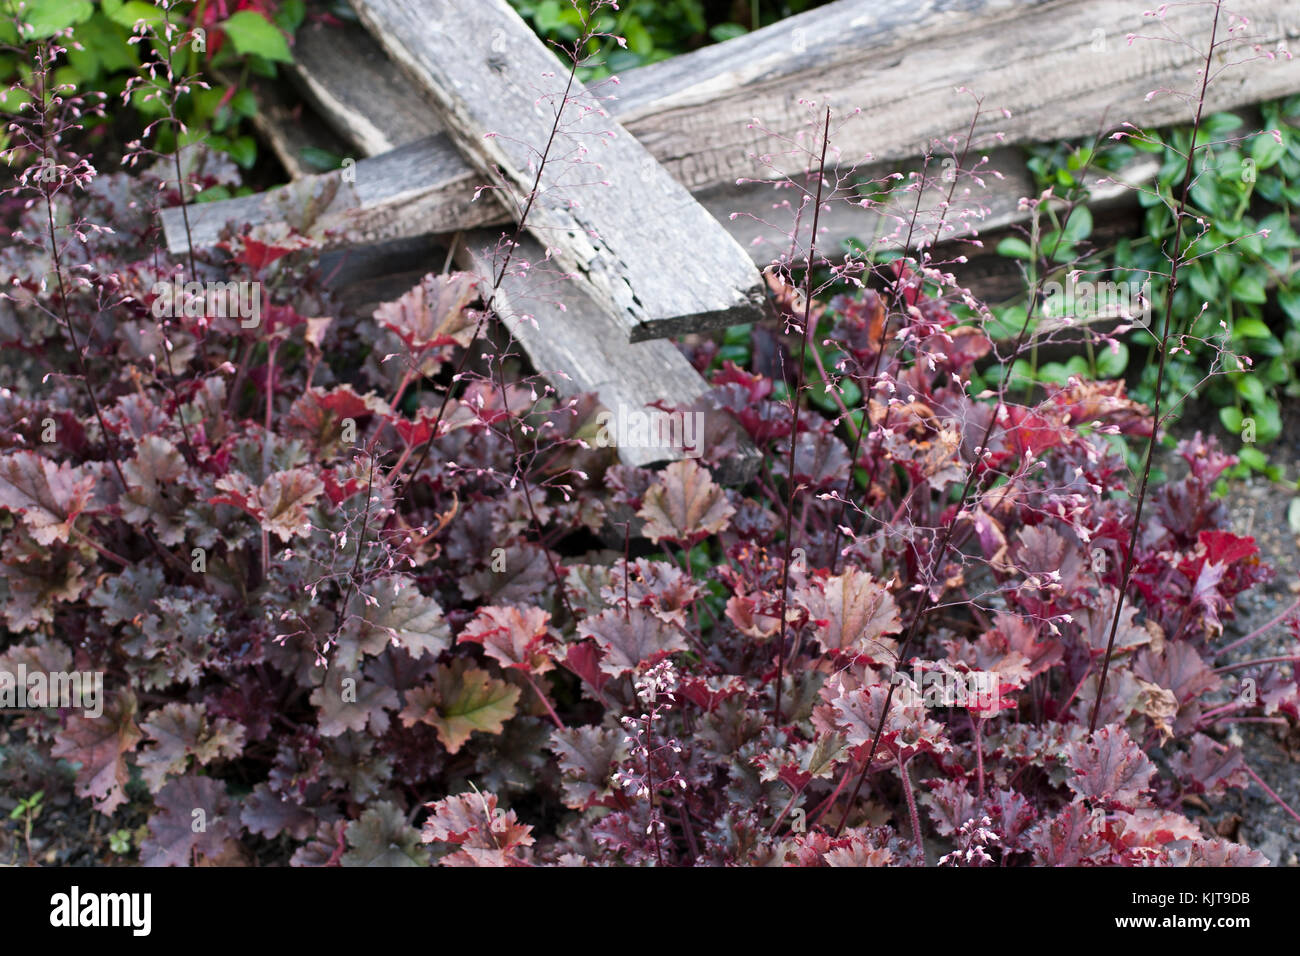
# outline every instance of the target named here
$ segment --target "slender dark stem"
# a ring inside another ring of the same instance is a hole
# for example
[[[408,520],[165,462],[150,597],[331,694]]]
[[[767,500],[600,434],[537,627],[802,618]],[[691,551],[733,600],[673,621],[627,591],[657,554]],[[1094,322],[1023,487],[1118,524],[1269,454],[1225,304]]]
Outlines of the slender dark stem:
[[[817,188],[804,290],[804,310],[800,357],[796,372],[796,384],[791,400],[791,422],[787,477],[787,502],[785,518],[785,551],[782,570],[781,595],[779,606],[776,689],[773,712],[773,723],[779,725],[781,717],[782,688],[784,672],[784,645],[790,566],[793,544],[793,506],[798,487],[795,477],[795,456],[797,444],[799,410],[804,386],[805,369],[808,341],[812,333],[813,278],[826,157],[828,147],[831,112],[829,106],[826,111],[820,162],[818,167]]]
[[[959,521],[955,517],[945,527],[931,560],[926,577],[927,583],[917,600],[904,639],[897,652],[897,660],[903,661],[919,633],[920,623],[933,604],[928,583],[941,571]],[[976,457],[967,473],[967,477],[958,499],[959,516],[977,482],[983,482],[986,473],[979,468],[982,456],[987,449],[1005,403],[1005,398],[1013,366],[1013,362],[1006,362],[1003,367],[995,407],[975,452]],[[874,733],[869,753],[835,833],[837,837],[847,822],[849,809],[856,800],[871,768],[898,684],[890,682],[882,711]],[[1026,315],[1012,348],[1012,355],[1018,354],[1033,322],[1042,292],[1041,279],[1036,277],[1027,302]],[[1076,205],[1070,202],[1049,258],[1054,260]],[[1097,151],[1095,142],[1093,154]]]
[[[353,566],[348,577],[348,585],[336,611],[334,633],[338,632],[344,622],[347,608],[357,583],[368,527],[372,497],[375,466],[375,456],[372,450],[370,457],[370,463],[367,483],[365,508]]]
[[[542,175],[547,165],[550,153],[559,129],[561,116],[576,77],[578,58],[576,48],[560,107],[557,111],[548,139],[537,168],[533,183],[500,267],[497,272],[475,332],[476,339],[492,308],[496,297],[524,230],[532,207],[539,193]],[[414,466],[404,481],[398,486],[395,494],[398,500],[404,497],[408,485],[416,477],[426,461],[433,443],[439,436],[439,429],[449,403],[454,385],[466,366],[471,350],[466,348],[452,376],[451,384],[445,392],[432,428],[431,434]]]
[[[566,725],[558,715],[547,696],[530,672],[524,671],[525,677],[530,686],[534,691],[543,704],[549,716],[557,728],[561,730],[566,729]]]
[[[186,204],[185,188],[180,162],[180,123],[176,116],[176,104],[175,75],[173,63],[174,53],[171,42],[170,7],[164,7],[164,20],[166,29],[160,39],[167,51],[168,91],[167,107],[176,137],[173,161],[187,241],[187,251],[190,281],[197,280],[192,234]],[[171,357],[171,350],[164,324],[162,333],[163,339],[163,356],[169,381],[168,389],[178,403],[177,416],[189,454],[196,454],[194,446],[185,418],[182,404],[176,390],[177,378]],[[204,346],[206,339],[206,328],[198,341],[199,362],[206,362],[206,353]]]
[[[1215,13],[1203,69],[1202,80],[1184,174],[1184,181],[1175,218],[1175,233],[1170,275],[1164,302],[1165,320],[1161,336],[1153,406],[1152,429],[1147,445],[1144,464],[1137,494],[1134,516],[1122,574],[1095,700],[1090,715],[1089,732],[1095,731],[1108,675],[1109,667],[1126,594],[1131,578],[1149,479],[1161,425],[1161,399],[1171,331],[1173,324],[1173,303],[1179,269],[1183,259],[1181,244],[1188,197],[1193,180],[1194,162],[1216,42],[1221,3],[1215,3]]]
[[[874,365],[866,387],[861,388],[864,420],[856,432],[849,456],[850,470],[846,492],[846,501],[842,504],[836,522],[831,557],[831,575],[837,571],[847,497],[853,486],[853,470],[856,465],[864,433],[870,430],[870,396],[877,386],[886,346],[892,310],[886,309]],[[977,105],[967,132],[961,156],[958,161],[935,232],[936,241],[940,238],[951,206],[960,173],[966,164],[981,110]],[[920,204],[925,191],[925,177],[931,154],[927,152],[922,164],[921,176],[903,250],[910,249],[919,214]],[[890,296],[894,310],[901,311],[903,276],[899,270],[891,283]],[[880,457],[873,459],[866,490],[869,496],[879,468]],[[881,429],[888,429],[892,406],[887,406]]]
[[[566,87],[537,167],[532,186],[488,295],[474,333],[476,340],[494,306],[496,297],[526,226],[529,214],[540,192],[542,176],[548,164],[550,154],[560,128],[563,112],[576,79],[581,45],[580,40],[574,49]],[[429,438],[425,443],[417,460],[404,479],[394,486],[394,509],[404,500],[410,486],[424,465],[437,438],[455,386],[467,365],[472,350],[467,347],[463,352],[440,404]],[[557,565],[545,543],[543,528],[537,516],[526,474],[521,474],[521,480],[533,527],[557,584],[560,599],[571,620],[576,620]],[[508,423],[510,411],[504,377],[504,363],[498,358],[498,382],[507,419],[507,432],[518,469],[523,466],[513,428]]]
[[[45,203],[53,264],[59,291],[61,318],[70,338],[82,382],[103,436],[112,466],[124,492],[128,486],[119,462],[113,433],[108,429],[91,383],[81,344],[78,340],[70,314],[56,227],[52,199],[53,185],[41,190]],[[46,95],[46,73],[49,65],[42,61],[39,77],[39,92],[42,159],[47,168],[52,168],[53,161],[50,155]]]

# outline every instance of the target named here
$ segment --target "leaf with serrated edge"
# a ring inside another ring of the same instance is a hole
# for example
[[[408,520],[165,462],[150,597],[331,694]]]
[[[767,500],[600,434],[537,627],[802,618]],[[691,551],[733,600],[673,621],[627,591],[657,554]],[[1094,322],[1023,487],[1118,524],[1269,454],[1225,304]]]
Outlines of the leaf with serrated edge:
[[[77,714],[69,717],[65,728],[57,733],[52,755],[81,763],[77,776],[77,791],[80,796],[94,798],[96,810],[109,815],[126,800],[125,786],[129,778],[129,768],[126,759],[143,737],[134,720],[137,709],[137,699],[131,691],[125,689],[96,719]]]
[[[565,805],[575,810],[583,810],[611,795],[615,789],[612,783],[612,774],[627,754],[626,733],[614,728],[592,727],[574,727],[554,730],[551,735],[551,748],[556,755],[563,777],[562,782]]]
[[[388,731],[388,717],[386,710],[396,709],[400,703],[397,692],[390,686],[366,680],[357,674],[345,672],[344,668],[334,667],[326,675],[325,682],[311,693],[310,700],[318,709],[318,729],[323,736],[336,737],[349,730],[360,732],[365,730],[368,723],[376,736]]]
[[[225,791],[225,785],[214,778],[189,775],[173,779],[153,798],[158,810],[148,820],[149,834],[141,844],[140,853],[141,863],[146,866],[181,866],[190,864],[194,851],[210,857],[218,856],[225,848],[235,829],[231,824],[230,803]],[[201,818],[202,828],[195,826]]]
[[[349,824],[345,831],[349,850],[341,857],[341,864],[346,867],[415,867],[427,865],[424,856],[425,852],[420,846],[420,833],[406,822],[406,816],[398,807],[387,801],[381,801],[362,812],[360,819]]]
[[[885,634],[897,634],[901,629],[901,619],[894,599],[887,589],[868,574],[856,568],[849,568],[842,574],[828,579],[820,590],[811,584],[796,590],[795,599],[806,607],[811,617],[819,623],[812,635],[826,651],[846,651],[858,654],[866,654],[888,648],[879,641]]]
[[[464,660],[456,660],[450,665],[438,665],[432,682],[412,689],[406,693],[406,705],[399,716],[407,727],[421,721],[433,726],[450,753],[457,753],[473,732],[500,733],[506,721],[514,716],[521,689],[493,677],[484,670],[468,666]]]
[[[56,464],[29,451],[20,451],[0,458],[0,507],[18,514],[36,541],[43,545],[68,541],[75,520],[90,504],[95,477],[65,463]]]
[[[1072,743],[1067,749],[1067,759],[1075,774],[1066,783],[1079,795],[1094,801],[1131,810],[1137,806],[1142,793],[1149,789],[1155,768],[1124,729],[1115,724],[1099,728],[1090,738]]]
[[[478,322],[465,309],[477,296],[477,277],[470,273],[458,272],[447,275],[428,274],[414,287],[395,301],[380,305],[374,313],[375,320],[399,336],[408,347],[417,352],[443,345],[469,346]]]
[[[438,861],[445,866],[479,866],[500,867],[518,864],[517,849],[533,845],[532,826],[519,823],[513,810],[503,811],[499,808],[497,795],[491,792],[458,794],[426,805],[431,812],[420,837],[424,843],[441,842],[453,844],[460,849]]]
[[[459,643],[481,643],[486,654],[505,666],[540,675],[551,669],[553,662],[545,648],[549,635],[549,612],[537,607],[524,608],[488,606],[480,609],[458,638]]]
[[[141,722],[141,727],[151,740],[140,753],[137,762],[152,792],[159,791],[168,776],[184,773],[190,755],[194,756],[200,766],[217,759],[232,759],[241,755],[244,738],[244,728],[223,717],[208,720],[204,705],[173,702],[151,713],[148,719]]]
[[[656,660],[671,653],[686,650],[688,645],[680,632],[666,624],[645,608],[634,607],[627,611],[611,608],[579,625],[579,636],[594,638],[604,652],[600,665],[601,670],[613,677],[635,669],[645,662]]]
[[[655,543],[665,539],[678,543],[691,543],[726,529],[735,510],[727,500],[723,489],[716,484],[707,470],[688,458],[673,463],[666,468],[660,478],[645,494],[642,507],[637,514],[646,521],[643,534]]]
[[[361,613],[365,629],[383,634],[416,658],[425,653],[436,655],[451,647],[451,634],[440,606],[436,600],[421,593],[409,578],[396,576],[382,579],[364,590],[370,599]]]

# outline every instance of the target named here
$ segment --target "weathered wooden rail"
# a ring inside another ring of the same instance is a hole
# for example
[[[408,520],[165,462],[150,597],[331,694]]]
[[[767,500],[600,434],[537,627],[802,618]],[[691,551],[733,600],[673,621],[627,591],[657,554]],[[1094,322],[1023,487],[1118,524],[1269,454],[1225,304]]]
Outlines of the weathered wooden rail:
[[[970,124],[973,102],[953,90],[965,85],[983,97],[984,109],[975,136],[1000,133],[1005,144],[1087,136],[1124,120],[1143,127],[1188,120],[1186,103],[1180,96],[1145,97],[1151,90],[1189,90],[1196,84],[1196,52],[1163,41],[1125,42],[1127,33],[1155,29],[1132,0],[882,0],[840,0],[739,38],[628,72],[605,107],[681,182],[697,194],[734,186],[736,179],[799,177],[810,162],[782,155],[781,141],[803,136],[811,156],[808,110],[799,103],[810,98],[859,115],[837,128],[835,147],[842,162],[908,160],[933,140],[963,135]],[[481,181],[433,116],[412,109],[409,83],[369,40],[354,34],[304,42],[300,53],[327,121],[366,117],[357,129],[369,151],[394,146],[383,155],[356,163],[356,193],[342,189],[319,225],[353,229],[358,242],[503,224],[510,218],[501,206],[472,200]],[[1209,90],[1209,109],[1232,108],[1300,91],[1300,59],[1281,58],[1222,76]],[[1239,6],[1266,50],[1300,37],[1300,7],[1289,0],[1247,0]],[[208,210],[195,241],[208,241],[223,214],[259,212],[258,222],[275,214],[244,203]],[[1169,22],[1192,38],[1208,33],[1203,9],[1174,7]],[[729,206],[727,193],[710,207],[721,213],[770,206],[771,188],[751,191],[757,202]],[[765,169],[757,157],[768,157],[779,169]],[[173,248],[185,240],[168,228]]]
[[[729,324],[751,306],[753,263],[738,261],[736,239],[759,266],[790,247],[789,237],[767,222],[792,216],[774,207],[799,192],[741,180],[805,180],[815,145],[807,99],[836,109],[835,156],[867,179],[912,166],[926,145],[962,137],[971,126],[976,99],[953,92],[964,85],[981,97],[975,141],[987,144],[995,131],[1003,143],[1092,135],[1124,121],[1146,127],[1188,119],[1185,99],[1149,91],[1194,89],[1200,53],[1166,41],[1125,42],[1128,33],[1157,32],[1132,0],[841,0],[740,38],[636,70],[594,92],[609,117],[585,116],[592,132],[614,130],[613,168],[629,192],[584,199],[590,219],[567,216],[562,201],[546,207],[537,235],[548,245],[559,236],[560,261],[580,274],[563,294],[564,306],[533,298],[526,307],[541,328],[506,318],[539,370],[562,370],[572,378],[560,391],[595,390],[604,402],[691,404],[705,385],[670,343],[631,340]],[[491,192],[474,197],[485,182],[505,186],[516,208],[527,193],[529,149],[547,127],[544,96],[527,92],[549,70],[553,90],[564,85],[557,63],[497,0],[485,3],[486,19],[447,16],[450,0],[353,0],[381,42],[358,30],[305,29],[297,41],[296,78],[326,123],[361,157],[350,170],[305,178],[282,191],[189,207],[195,245],[208,245],[228,220],[253,223],[284,221],[342,247],[361,247],[390,239],[471,231],[465,260],[487,273],[486,239],[471,230],[507,224],[516,213]],[[983,208],[980,216],[947,215],[943,237],[920,230],[915,238],[928,243],[1016,222],[1033,182],[1015,152],[1002,149],[988,155],[1004,179],[962,180],[954,202]],[[1281,58],[1227,73],[1210,86],[1209,109],[1234,108],[1300,90],[1300,59]],[[850,236],[886,247],[902,243],[898,219],[839,204],[823,212],[822,249]],[[1300,37],[1300,7],[1285,0],[1244,0],[1259,47],[1269,49]],[[666,250],[640,244],[628,211],[663,189],[690,227],[659,232]],[[716,289],[705,289],[689,269],[687,291],[656,283],[655,270],[713,249],[725,250]],[[1185,37],[1209,37],[1203,8],[1170,7],[1167,21]],[[170,249],[185,249],[178,209],[163,215]],[[495,129],[526,145],[509,150],[485,147],[482,134]],[[500,292],[509,308],[524,311],[522,289],[509,277]],[[920,219],[936,218],[944,200],[943,189],[925,195]],[[626,291],[640,285],[663,307],[628,302]],[[594,249],[578,234],[588,228],[611,239],[609,249]],[[496,105],[483,101],[508,78],[509,95]],[[1155,172],[1149,162],[1125,174],[1138,182]],[[309,223],[302,218],[305,196],[314,196]],[[1124,188],[1101,186],[1099,195],[1120,195]],[[593,272],[581,266],[611,253]]]

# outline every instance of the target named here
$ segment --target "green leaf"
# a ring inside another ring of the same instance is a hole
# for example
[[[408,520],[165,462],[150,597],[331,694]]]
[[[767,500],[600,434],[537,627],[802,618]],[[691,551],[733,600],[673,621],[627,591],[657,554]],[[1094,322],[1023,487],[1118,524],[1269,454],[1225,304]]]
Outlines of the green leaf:
[[[257,99],[251,90],[246,88],[234,93],[229,100],[229,107],[236,114],[246,118],[254,118],[258,112]]]
[[[1189,286],[1198,297],[1205,301],[1213,300],[1219,295],[1220,285],[1218,278],[1198,263],[1188,274]]]
[[[86,21],[94,14],[94,6],[87,0],[28,0],[28,4],[22,15],[22,19],[31,29],[30,38],[41,39],[49,37],[59,31]]]
[[[110,20],[131,31],[137,21],[144,21],[152,25],[163,23],[164,13],[157,7],[143,0],[103,0],[102,7],[104,13]]]
[[[1248,303],[1261,304],[1267,301],[1267,292],[1264,283],[1256,276],[1249,272],[1238,277],[1233,283],[1231,289],[1232,296],[1236,301]]]
[[[252,10],[241,10],[219,25],[233,43],[237,52],[243,55],[258,55],[273,61],[292,63],[292,56],[284,33],[261,14]]]
[[[1091,377],[1091,370],[1087,358],[1082,355],[1075,355],[1070,357],[1065,364],[1065,368],[1068,374],[1072,376]]]
[[[252,136],[244,135],[232,140],[226,150],[233,160],[243,169],[250,169],[256,161],[257,153],[257,146],[256,141]]]
[[[627,43],[627,47],[631,52],[643,57],[648,56],[654,52],[655,46],[653,38],[639,18],[631,17],[624,26],[624,37]]]
[[[1077,206],[1070,215],[1063,231],[1064,242],[1073,244],[1088,238],[1093,228],[1093,221],[1092,214],[1086,206]]]
[[[1264,471],[1268,466],[1268,460],[1266,455],[1257,448],[1250,446],[1246,446],[1239,451],[1237,456],[1242,463],[1247,465],[1257,471]]]
[[[1256,439],[1261,443],[1268,443],[1274,441],[1281,435],[1282,427],[1280,408],[1275,402],[1269,401],[1267,404],[1262,404],[1254,410],[1256,418]]]
[[[724,343],[728,345],[739,345],[748,346],[751,340],[752,330],[752,324],[740,324],[727,327],[724,334]]]
[[[1280,353],[1275,355],[1263,367],[1258,369],[1268,383],[1275,386],[1285,384],[1291,380],[1293,373],[1292,363],[1281,354],[1282,347],[1280,343],[1270,342],[1271,345],[1276,345]]]
[[[1004,309],[993,309],[989,320],[987,324],[986,333],[992,337],[998,339],[1013,338],[1019,334],[1025,323],[1026,311],[1024,307],[1018,305],[1008,307]]]
[[[1228,250],[1221,254],[1214,255],[1212,259],[1215,271],[1224,282],[1231,283],[1236,279],[1240,272],[1240,265],[1237,257]]]
[[[1267,169],[1275,165],[1286,152],[1287,148],[1284,141],[1280,143],[1269,133],[1263,133],[1253,138],[1250,148],[1251,157],[1254,161],[1257,169]]]
[[[1219,113],[1209,116],[1201,125],[1200,134],[1198,138],[1198,146],[1208,142],[1226,138],[1227,134],[1239,128],[1243,123],[1242,118],[1232,113]]]
[[[745,35],[749,32],[745,27],[739,24],[729,22],[715,25],[709,31],[710,38],[717,42],[724,42]]]
[[[1242,236],[1238,244],[1238,248],[1242,251],[1252,256],[1257,257],[1262,256],[1264,249],[1264,237],[1258,232]]]
[[[275,23],[288,34],[292,35],[301,25],[305,18],[306,10],[304,0],[282,0],[274,14]]]
[[[1268,326],[1260,319],[1248,317],[1243,317],[1235,320],[1232,329],[1233,335],[1238,337],[1267,339],[1272,337],[1272,333]]]
[[[1033,259],[1033,252],[1029,245],[1023,240],[1017,237],[1007,237],[999,242],[996,250],[998,254],[1005,257],[1029,260]]]
[[[1292,256],[1289,248],[1267,249],[1261,258],[1272,270],[1280,275],[1287,275],[1291,273]]]
[[[1244,416],[1240,409],[1234,406],[1226,406],[1219,409],[1219,416],[1221,423],[1227,432],[1240,435]]]
[[[535,7],[532,17],[535,27],[540,32],[546,34],[554,33],[564,26],[564,22],[560,7],[559,0],[544,0]]]
[[[198,203],[209,202],[231,198],[231,193],[228,187],[224,185],[217,185],[204,190],[194,198],[194,202]]]
[[[1070,373],[1064,364],[1056,362],[1042,363],[1038,370],[1037,377],[1039,381],[1062,385],[1068,380]]]
[[[1246,401],[1256,406],[1261,406],[1267,403],[1267,393],[1262,382],[1254,375],[1247,373],[1237,376],[1234,384],[1237,391]]]
[[[1293,323],[1300,324],[1300,289],[1296,290],[1279,290],[1277,296],[1279,304],[1288,317]]]
[[[1028,361],[1027,359],[1017,359],[1013,362],[1011,374],[1009,378],[1010,383],[1022,386],[1035,381],[1032,367]]]
[[[1096,355],[1096,361],[1098,376],[1104,378],[1118,378],[1123,374],[1127,366],[1129,355],[1128,347],[1123,343],[1118,343],[1117,351],[1112,351],[1110,347],[1101,348]]]
[[[1047,246],[1054,249],[1052,258],[1054,262],[1061,264],[1073,262],[1079,255],[1077,248],[1072,244],[1063,242],[1058,245],[1053,242]]]
[[[1125,141],[1136,150],[1147,153],[1159,153],[1164,151],[1165,147],[1158,133],[1152,130],[1143,130],[1139,133],[1135,133]]]
[[[340,168],[344,158],[334,153],[317,147],[305,146],[300,148],[298,153],[299,159],[307,165],[318,171],[322,172]]]

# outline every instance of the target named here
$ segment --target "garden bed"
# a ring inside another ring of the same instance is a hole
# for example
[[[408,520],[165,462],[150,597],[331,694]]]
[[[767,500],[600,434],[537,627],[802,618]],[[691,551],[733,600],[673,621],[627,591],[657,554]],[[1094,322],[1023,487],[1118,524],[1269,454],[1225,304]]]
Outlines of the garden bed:
[[[1145,329],[1130,309],[1103,318],[1033,314],[1053,282],[1098,276],[1102,244],[1126,247],[1120,220],[1090,213],[1101,156],[1022,164],[992,190],[981,139],[1001,120],[1018,141],[1080,133],[1082,113],[974,116],[963,141],[933,135],[915,159],[918,126],[874,142],[907,176],[857,164],[864,132],[896,115],[897,95],[854,115],[817,101],[764,130],[784,152],[737,154],[709,134],[678,144],[677,133],[807,82],[815,91],[875,55],[885,80],[939,95],[966,66],[948,48],[997,49],[1044,24],[1046,56],[1094,85],[1049,91],[1077,106],[1211,62],[1213,50],[1250,41],[1181,7],[1167,14],[1177,56],[1142,60],[1138,75],[1076,47],[1079,22],[1127,17],[1120,4],[1035,4],[1015,17],[998,5],[883,5],[874,21],[845,2],[658,64],[644,3],[575,24],[547,4],[516,4],[573,45],[567,76],[504,3],[492,0],[454,23],[402,0],[356,0],[362,18],[392,62],[374,73],[416,89],[438,118],[406,143],[414,110],[387,114],[305,59],[296,66],[324,116],[364,159],[312,176],[291,134],[296,105],[257,118],[297,182],[278,193],[247,195],[233,110],[253,119],[241,90],[196,110],[195,31],[152,16],[135,27],[153,64],[127,84],[156,122],[122,148],[133,170],[102,174],[82,151],[104,149],[95,89],[50,96],[58,68],[90,86],[90,66],[47,38],[13,38],[30,102],[12,115],[6,157],[25,171],[5,193],[0,338],[8,378],[0,395],[0,673],[102,676],[96,700],[27,707],[0,722],[0,861],[13,864],[388,866],[989,866],[1296,865],[1300,702],[1293,621],[1231,649],[1299,599],[1293,485],[1240,478],[1260,464],[1217,411],[1189,405],[1165,449],[1154,427],[1202,372],[1206,405],[1225,381],[1258,408],[1262,378],[1220,367],[1222,342],[1176,357],[1188,289],[1224,277],[1226,309],[1251,344],[1275,333],[1238,307],[1246,251],[1266,264],[1289,314],[1290,248],[1252,234],[1238,169],[1269,173],[1259,191],[1285,199],[1300,140],[1285,104],[1261,108],[1280,128],[1233,134],[1215,202],[1238,213],[1212,252],[1194,141],[1125,131],[1148,154],[1147,246],[1164,250]],[[998,228],[1030,310],[984,309],[962,284],[967,262],[946,226]],[[286,60],[286,3],[277,21],[248,9],[211,28],[255,69]],[[645,63],[607,116],[589,108],[580,54],[623,45]],[[744,208],[789,216],[770,252],[725,214],[738,171],[761,154],[767,177]],[[1233,132],[1207,105],[1241,105],[1254,89],[1289,92],[1289,66],[1248,84],[1199,91],[1198,131]],[[1125,335],[1154,342],[1151,375],[1112,361]],[[1271,450],[1279,473],[1294,477],[1300,413]],[[1278,329],[1266,381],[1285,392],[1290,332]],[[225,148],[173,150],[198,114]],[[1002,97],[1024,88],[1005,56],[984,77]],[[1134,104],[1146,123],[1186,111],[1156,96]],[[944,104],[907,121],[948,125],[971,104]],[[921,51],[935,73],[906,77],[904,51]],[[608,147],[599,170],[587,158],[592,135]],[[1211,53],[1176,39],[1195,25]],[[1160,269],[1197,278],[1160,289]],[[894,234],[853,232],[867,215]]]

